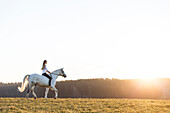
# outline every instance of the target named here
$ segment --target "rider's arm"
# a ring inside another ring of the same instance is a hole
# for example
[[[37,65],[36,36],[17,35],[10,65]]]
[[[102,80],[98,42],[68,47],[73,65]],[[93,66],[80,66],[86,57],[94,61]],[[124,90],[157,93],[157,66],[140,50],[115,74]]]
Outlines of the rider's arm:
[[[50,75],[51,72],[47,70],[47,71]]]
[[[48,70],[45,66],[46,70],[46,73],[47,71],[50,75],[50,71],[48,71]]]

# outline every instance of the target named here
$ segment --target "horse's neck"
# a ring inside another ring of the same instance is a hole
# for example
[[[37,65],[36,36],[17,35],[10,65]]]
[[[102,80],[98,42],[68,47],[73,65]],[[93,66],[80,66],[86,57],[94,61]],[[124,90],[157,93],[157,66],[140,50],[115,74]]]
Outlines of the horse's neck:
[[[52,79],[55,79],[55,81],[58,77],[58,75],[53,75],[52,73]]]
[[[61,69],[59,69],[54,71],[51,73],[58,74],[61,72]]]

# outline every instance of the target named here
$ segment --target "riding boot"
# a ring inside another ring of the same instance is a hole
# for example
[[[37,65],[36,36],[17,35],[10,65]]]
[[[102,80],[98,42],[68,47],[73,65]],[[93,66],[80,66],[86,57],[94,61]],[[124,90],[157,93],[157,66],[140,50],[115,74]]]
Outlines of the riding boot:
[[[51,79],[49,79],[49,86],[51,86]]]

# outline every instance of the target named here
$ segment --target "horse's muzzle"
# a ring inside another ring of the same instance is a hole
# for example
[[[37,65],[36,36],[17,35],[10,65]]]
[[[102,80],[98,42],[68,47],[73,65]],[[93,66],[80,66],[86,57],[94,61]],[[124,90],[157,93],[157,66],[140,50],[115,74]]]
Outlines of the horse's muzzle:
[[[67,77],[64,73],[64,78],[66,78]]]

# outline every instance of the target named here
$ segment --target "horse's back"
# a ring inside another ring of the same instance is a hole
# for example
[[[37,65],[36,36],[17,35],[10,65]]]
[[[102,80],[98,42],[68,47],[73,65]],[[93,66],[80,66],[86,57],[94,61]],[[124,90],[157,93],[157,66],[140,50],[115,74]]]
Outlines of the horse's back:
[[[48,84],[49,79],[46,77],[42,75],[34,73],[35,74],[30,74],[30,81],[35,82],[33,83],[38,83],[40,85],[44,85]]]
[[[30,74],[30,76],[38,76],[36,77],[42,76],[42,75],[34,73],[35,74]]]

